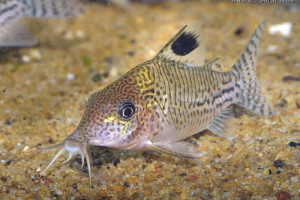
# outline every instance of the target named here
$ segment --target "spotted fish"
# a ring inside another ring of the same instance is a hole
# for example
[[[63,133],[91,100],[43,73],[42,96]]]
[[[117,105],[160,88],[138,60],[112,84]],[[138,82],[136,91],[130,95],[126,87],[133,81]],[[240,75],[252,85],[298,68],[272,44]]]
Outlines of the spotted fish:
[[[154,58],[135,67],[113,83],[102,90],[90,95],[82,118],[76,130],[61,144],[54,147],[63,146],[43,172],[44,173],[65,150],[69,153],[68,161],[75,154],[80,154],[83,162],[86,158],[91,185],[91,159],[89,145],[104,146],[118,149],[135,150],[151,150],[187,158],[198,158],[204,154],[197,151],[194,146],[182,140],[206,129],[219,136],[234,139],[225,130],[228,120],[244,109],[263,116],[272,115],[273,111],[262,95],[255,72],[259,44],[265,23],[263,21],[253,34],[246,49],[228,72],[215,71],[216,60],[204,65],[202,57],[203,50],[200,32],[194,24],[184,26],[165,46]]]
[[[78,0],[0,0],[0,46],[32,46],[37,44],[37,40],[32,34],[26,25],[22,18],[26,17],[31,18],[67,18],[75,16],[85,11],[84,5]]]

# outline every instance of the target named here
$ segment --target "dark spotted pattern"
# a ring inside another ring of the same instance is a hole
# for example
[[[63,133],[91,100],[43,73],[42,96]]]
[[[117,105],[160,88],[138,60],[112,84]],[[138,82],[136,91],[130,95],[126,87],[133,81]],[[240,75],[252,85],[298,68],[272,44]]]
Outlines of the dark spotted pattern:
[[[244,52],[239,60],[234,64],[233,69],[234,75],[241,80],[236,83],[236,87],[241,87],[242,85],[241,92],[241,96],[239,100],[238,104],[247,108],[253,112],[259,115],[263,115],[264,116],[273,114],[274,112],[268,104],[266,100],[262,94],[261,89],[259,86],[256,76],[256,64],[258,52],[258,49],[260,42],[262,31],[264,27],[264,22],[260,24],[260,25],[253,34]]]
[[[157,60],[154,62],[155,72],[155,94],[160,94],[160,96],[155,96],[154,99],[158,104],[169,124],[174,124],[177,131],[182,131],[188,128],[191,132],[185,133],[191,135],[205,129],[214,117],[218,116],[221,111],[226,107],[236,101],[235,96],[240,91],[236,88],[232,72],[217,72],[212,70],[210,65],[202,67],[195,67],[187,66],[181,63],[167,60],[162,61]],[[184,134],[178,139],[182,139],[187,136]]]
[[[7,34],[9,28],[12,23],[22,15],[22,10],[19,4],[20,3],[15,0],[9,0],[1,2],[0,3],[0,36]]]
[[[23,3],[25,8],[24,11],[24,16],[31,17],[42,17],[61,18],[66,18],[73,17],[84,12],[85,8],[83,4],[82,4],[80,0],[18,0]]]

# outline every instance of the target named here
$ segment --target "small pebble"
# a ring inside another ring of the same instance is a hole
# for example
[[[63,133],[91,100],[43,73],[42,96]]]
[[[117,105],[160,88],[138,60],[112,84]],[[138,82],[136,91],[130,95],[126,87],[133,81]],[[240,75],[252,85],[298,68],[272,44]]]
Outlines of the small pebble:
[[[73,40],[74,38],[74,36],[72,32],[71,31],[67,31],[64,36],[65,39],[68,40]]]
[[[186,176],[188,174],[184,172],[182,173],[180,173],[179,176]]]
[[[102,80],[102,75],[101,74],[97,74],[92,77],[93,82],[98,82]]]
[[[197,180],[197,177],[193,175],[190,176],[185,179],[185,180],[189,182],[191,182]]]
[[[149,56],[153,56],[157,54],[156,53],[154,50],[149,50],[148,52]]]
[[[117,68],[115,67],[113,67],[110,72],[111,76],[114,77],[118,76],[119,72]]]
[[[35,60],[39,60],[37,61],[42,60],[42,56],[39,50],[33,49],[30,51],[30,57],[34,59]]]
[[[267,49],[268,51],[273,53],[277,51],[278,50],[278,46],[274,45],[270,45],[266,47],[268,48]]]
[[[92,61],[89,57],[85,56],[82,56],[81,58],[81,62],[82,62],[84,66],[88,67],[91,66],[92,62]]]
[[[117,166],[118,163],[120,163],[120,159],[118,157],[117,159],[113,161],[113,165],[116,166]]]
[[[75,79],[75,75],[71,73],[68,73],[67,76],[67,80],[70,81]]]
[[[107,56],[109,57],[105,57],[104,60],[106,62],[110,64],[113,64],[114,60],[115,62],[115,57],[111,56]]]
[[[294,147],[300,146],[300,143],[294,142],[293,141],[289,143],[289,146]]]
[[[281,167],[283,167],[285,164],[283,160],[279,159],[277,161],[276,159],[273,163],[274,166],[278,168]]]
[[[124,186],[129,188],[131,186],[126,182],[124,182]]]
[[[101,167],[102,166],[102,162],[98,159],[94,160],[93,161],[93,166]]]
[[[109,76],[109,72],[105,72],[101,75],[105,78],[107,78]]]
[[[39,143],[35,146],[38,147],[43,146],[41,145],[43,144]]]
[[[224,192],[222,195],[222,199],[229,199],[230,193],[231,192]]]
[[[297,183],[299,178],[297,177],[291,177],[291,182],[296,183]]]
[[[290,22],[286,22],[284,23],[278,24],[269,26],[268,30],[271,35],[274,35],[278,33],[285,37],[291,36],[290,35],[292,28],[292,23]]]
[[[277,192],[275,196],[277,197],[277,200],[287,200],[291,198],[291,196],[288,192],[284,191],[279,191],[278,194]]]
[[[80,30],[77,30],[75,33],[76,38],[81,39],[85,38],[86,35],[84,31]]]
[[[78,188],[76,183],[74,183],[73,185],[72,183],[72,189],[73,187],[76,191],[77,189]]]
[[[10,120],[6,120],[5,123],[7,125],[11,125],[11,121]]]
[[[12,162],[12,160],[10,160],[6,162],[6,166],[7,164],[9,166]]]
[[[278,108],[285,107],[286,106],[288,102],[284,99],[283,99],[279,102],[281,103],[276,104],[276,107],[280,107]]]
[[[268,175],[272,174],[272,171],[269,169],[265,168],[263,172],[264,175]]]
[[[29,146],[25,146],[23,149],[24,153],[25,152],[29,149]]]
[[[128,55],[132,57],[132,55],[133,57],[135,53],[132,51],[128,51]]]
[[[21,59],[22,59],[22,62],[27,63],[28,63],[32,60],[31,59],[29,56],[25,55],[23,55]]]
[[[239,29],[238,27],[234,33],[235,35],[239,36],[243,34],[244,30],[242,27],[239,27]]]
[[[282,79],[283,82],[292,81],[300,81],[300,77],[297,77],[289,75],[288,76],[284,76]]]
[[[51,138],[47,141],[51,144],[54,144],[55,143],[53,139]]]

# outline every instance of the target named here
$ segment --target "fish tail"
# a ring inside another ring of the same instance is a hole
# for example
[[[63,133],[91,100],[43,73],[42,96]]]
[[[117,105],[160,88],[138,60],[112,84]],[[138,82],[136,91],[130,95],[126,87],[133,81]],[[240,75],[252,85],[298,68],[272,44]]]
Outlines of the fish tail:
[[[261,89],[258,83],[256,73],[256,65],[258,50],[260,43],[262,32],[265,25],[264,20],[258,27],[253,34],[245,50],[241,56],[233,66],[232,71],[235,75],[237,77],[237,81],[236,85],[240,88],[240,93],[238,99],[237,104],[248,109],[254,113],[258,115],[266,116],[274,113],[273,109],[270,107],[262,93]]]

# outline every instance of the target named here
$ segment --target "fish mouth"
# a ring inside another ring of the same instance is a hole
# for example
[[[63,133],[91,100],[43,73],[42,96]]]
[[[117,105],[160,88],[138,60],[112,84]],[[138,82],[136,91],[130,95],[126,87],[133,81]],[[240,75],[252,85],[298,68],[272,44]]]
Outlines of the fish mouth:
[[[74,155],[78,154],[81,156],[82,164],[82,168],[84,165],[85,160],[86,158],[88,171],[89,177],[89,184],[91,188],[91,175],[92,160],[90,151],[88,143],[84,141],[82,141],[72,137],[74,135],[73,134],[68,138],[62,143],[61,144],[46,148],[47,149],[57,148],[61,146],[63,146],[62,147],[54,157],[45,169],[40,174],[41,176],[46,175],[45,173],[53,164],[59,157],[62,154],[66,151],[69,153],[67,160],[66,160],[61,164],[63,164],[69,161]]]

